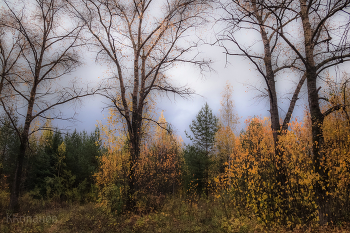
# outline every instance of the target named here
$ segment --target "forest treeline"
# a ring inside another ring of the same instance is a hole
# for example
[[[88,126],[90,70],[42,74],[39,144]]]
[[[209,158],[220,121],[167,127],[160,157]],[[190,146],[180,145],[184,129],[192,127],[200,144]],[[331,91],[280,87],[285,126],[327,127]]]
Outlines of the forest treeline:
[[[223,203],[227,219],[230,219],[228,208],[243,214],[253,214],[263,224],[279,224],[292,227],[299,224],[349,222],[349,160],[350,132],[348,75],[345,70],[350,58],[349,15],[350,1],[295,0],[281,1],[236,1],[178,0],[159,2],[148,0],[121,1],[63,0],[4,1],[0,10],[0,62],[1,66],[0,99],[1,104],[0,149],[1,209],[17,213],[27,202],[48,203],[96,203],[108,213],[121,214],[128,212],[149,213],[161,208],[167,198],[179,196],[190,203],[207,198]],[[244,57],[255,68],[262,83],[261,96],[268,99],[270,116],[266,118],[255,117],[246,119],[246,128],[237,133],[238,115],[234,108],[231,86],[227,84],[223,92],[220,112],[216,117],[207,103],[202,108],[185,133],[192,143],[185,145],[163,116],[155,120],[156,99],[169,94],[185,98],[196,92],[186,86],[176,86],[171,79],[171,70],[184,62],[196,66],[202,73],[211,69],[211,61],[197,54],[206,34],[205,27],[214,17],[219,29],[211,46],[220,46],[226,55]],[[99,123],[94,133],[79,132],[67,133],[52,127],[52,121],[75,119],[60,112],[61,106],[78,105],[86,96],[105,96],[109,113],[106,124]],[[104,74],[107,78],[93,86],[73,77],[73,72],[82,65],[86,51],[94,52],[98,63],[109,68]],[[287,99],[285,114],[281,114],[280,88],[276,83],[287,76],[295,83]],[[308,102],[303,119],[293,119],[292,115],[304,85]],[[240,36],[249,31],[254,32],[254,42],[240,40]],[[258,42],[262,49],[253,47]]]
[[[216,118],[207,103],[202,107],[186,133],[191,140],[191,144],[184,144],[181,138],[174,133],[162,114],[158,120],[159,125],[149,125],[142,130],[145,136],[141,144],[141,154],[136,170],[136,181],[135,188],[139,191],[134,195],[136,213],[147,213],[160,209],[168,197],[181,196],[190,203],[211,197],[244,214],[250,211],[266,224],[276,223],[291,225],[303,224],[319,220],[315,194],[315,183],[319,178],[315,172],[313,164],[310,115],[306,110],[303,119],[293,119],[287,131],[280,137],[278,145],[283,152],[283,157],[286,180],[285,184],[278,183],[276,161],[273,144],[273,135],[269,118],[254,117],[245,120],[246,127],[238,133],[236,129],[239,120],[232,98],[232,88],[228,84],[223,92],[220,112]],[[118,129],[115,119],[115,112],[111,111],[106,124],[99,123],[95,131],[90,134],[83,132],[63,133],[52,127],[50,119],[44,124],[48,130],[33,133],[29,140],[29,149],[25,157],[21,185],[21,196],[24,206],[30,205],[26,201],[37,203],[41,206],[50,203],[57,205],[64,203],[95,203],[109,213],[122,214],[128,209],[127,202],[129,166],[129,145],[127,135]],[[327,117],[323,126],[326,146],[326,153],[330,155],[327,160],[323,161],[329,175],[327,191],[332,198],[329,206],[332,220],[338,222],[349,222],[349,182],[350,122],[348,117],[349,111],[342,109]],[[6,209],[9,202],[9,198],[20,140],[8,123],[1,126],[1,208]],[[330,98],[335,103],[349,97],[345,96],[334,87],[328,89]],[[288,205],[285,209],[279,204],[284,202],[285,194],[288,199]],[[349,88],[344,94],[349,93]]]

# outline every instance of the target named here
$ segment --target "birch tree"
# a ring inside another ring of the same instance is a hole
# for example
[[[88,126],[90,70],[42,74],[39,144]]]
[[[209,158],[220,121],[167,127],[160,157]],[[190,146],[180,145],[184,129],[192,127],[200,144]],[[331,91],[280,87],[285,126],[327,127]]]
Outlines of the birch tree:
[[[339,65],[350,60],[349,26],[350,28],[349,15],[350,1],[343,1],[333,0],[324,2],[320,0],[300,0],[298,1],[286,1],[279,8],[301,19],[299,22],[302,36],[302,41],[296,40],[290,34],[280,31],[278,33],[288,45],[291,50],[295,53],[302,63],[303,67],[305,71],[304,76],[306,77],[308,94],[308,102],[312,125],[313,158],[315,173],[319,175],[320,179],[316,182],[315,191],[319,208],[319,219],[321,224],[326,224],[329,220],[330,212],[328,189],[328,171],[324,163],[326,157],[324,145],[324,138],[322,128],[325,117],[335,111],[345,107],[341,104],[335,105],[325,111],[321,111],[320,105],[320,101],[327,100],[318,94],[322,86],[320,84],[320,78],[325,77],[331,68]],[[266,5],[266,9],[269,9],[272,14],[276,15],[274,9]],[[280,21],[279,16],[276,20]]]
[[[231,167],[231,160],[233,155],[235,139],[235,132],[239,119],[235,109],[234,103],[232,97],[233,90],[232,86],[228,83],[226,83],[222,96],[220,112],[218,120],[219,120],[219,128],[215,136],[215,145],[218,150],[219,160],[220,161],[219,168],[220,173],[224,173],[225,163],[228,163],[228,169],[232,168]]]
[[[226,1],[222,0],[219,4],[226,14],[219,20],[225,24],[225,27],[218,36],[218,43],[225,48],[226,55],[245,57],[256,69],[265,87],[263,90],[259,89],[262,97],[267,97],[269,101],[269,111],[271,122],[271,126],[274,142],[274,165],[276,172],[276,179],[279,184],[276,190],[276,195],[281,195],[283,201],[280,205],[284,210],[288,211],[287,195],[285,187],[287,177],[283,151],[279,145],[279,137],[287,130],[302,87],[305,81],[306,77],[303,73],[304,70],[298,58],[294,53],[290,52],[288,47],[279,34],[284,32],[286,27],[293,23],[299,17],[291,14],[283,8],[278,8],[285,2],[275,1],[270,1],[266,2],[253,0],[248,1],[230,0]],[[282,122],[280,122],[280,111],[281,107],[279,102],[280,94],[276,84],[279,80],[279,78],[286,70],[299,76],[297,84],[292,89],[292,97],[287,101],[288,108]],[[251,43],[247,45],[237,38],[244,30],[256,35]],[[260,53],[255,44],[260,45],[263,49]],[[274,8],[274,14],[270,12]]]
[[[95,1],[89,0],[80,1],[71,1],[71,5],[79,19],[85,23],[87,30],[91,36],[91,46],[97,49],[97,60],[104,64],[108,64],[110,68],[110,78],[104,96],[109,99],[113,107],[119,112],[126,126],[130,148],[129,195],[128,207],[132,209],[136,203],[132,200],[135,190],[135,168],[140,156],[140,147],[142,136],[142,125],[151,119],[145,116],[152,94],[159,92],[170,93],[184,97],[194,92],[186,87],[178,87],[173,85],[167,74],[169,69],[180,63],[192,63],[202,69],[206,68],[209,63],[203,60],[197,60],[195,55],[191,57],[185,56],[193,51],[198,45],[187,40],[186,37],[199,26],[205,22],[204,15],[208,6],[208,0],[175,0],[160,2],[149,0],[132,0],[124,1],[102,0]]]
[[[1,100],[2,110],[10,120],[20,140],[20,147],[17,159],[16,170],[13,179],[10,201],[10,209],[13,211],[18,211],[19,207],[18,199],[20,194],[20,189],[22,181],[22,171],[24,158],[29,147],[29,137],[34,131],[31,126],[35,119],[72,119],[64,117],[61,112],[57,111],[57,107],[66,103],[77,100],[81,97],[92,94],[92,90],[81,88],[71,79],[69,84],[65,79],[66,75],[70,73],[81,64],[79,60],[78,49],[82,44],[79,39],[79,35],[82,29],[82,25],[78,23],[70,23],[67,19],[66,2],[59,0],[37,0],[33,1],[20,2],[16,5],[4,0],[5,6],[12,23],[4,25],[16,31],[25,42],[20,47],[21,54],[19,63],[21,67],[25,72],[16,74],[16,79],[5,79],[13,92],[12,97],[16,104],[10,104],[2,98]],[[18,117],[19,126],[16,123],[15,118]]]
[[[325,111],[321,111],[320,102],[327,99],[319,95],[319,90],[321,89],[320,78],[324,78],[328,73],[330,69],[348,61],[350,56],[349,51],[349,12],[350,1],[344,1],[298,0],[298,1],[291,0],[276,3],[273,1],[251,1],[255,4],[258,4],[261,12],[266,11],[268,16],[273,16],[276,22],[272,25],[267,22],[263,21],[259,23],[260,27],[266,28],[280,38],[296,56],[298,66],[303,73],[303,79],[307,81],[308,102],[312,125],[313,159],[315,172],[321,178],[316,182],[315,191],[319,208],[319,219],[321,224],[329,222],[329,210],[330,212],[328,189],[328,172],[324,164],[326,158],[322,128],[323,122],[325,117],[335,111],[346,106],[339,104],[333,106]],[[293,32],[286,30],[281,30],[289,18],[298,28]]]
[[[249,1],[230,0],[226,1],[220,1],[220,6],[226,12],[219,21],[224,23],[225,27],[218,35],[218,41],[221,46],[225,48],[226,54],[230,56],[240,56],[246,58],[257,70],[266,86],[263,90],[259,90],[262,97],[268,97],[270,106],[269,110],[271,118],[271,128],[273,132],[275,151],[276,155],[280,153],[277,146],[278,142],[278,136],[287,129],[301,89],[305,81],[306,77],[302,75],[298,60],[295,54],[289,52],[280,36],[279,32],[284,32],[286,26],[295,20],[298,16],[291,16],[284,10],[277,7],[283,3],[276,1],[268,1],[268,7],[260,1],[252,0]],[[300,77],[297,84],[292,90],[292,96],[282,124],[280,122],[280,107],[278,103],[278,92],[276,84],[281,73],[288,69],[294,69]],[[237,36],[247,29],[251,33],[257,33],[256,39],[250,45],[244,45],[241,41],[237,39]],[[263,48],[263,52],[257,52],[254,44],[260,44]],[[272,15],[271,9],[278,9]]]

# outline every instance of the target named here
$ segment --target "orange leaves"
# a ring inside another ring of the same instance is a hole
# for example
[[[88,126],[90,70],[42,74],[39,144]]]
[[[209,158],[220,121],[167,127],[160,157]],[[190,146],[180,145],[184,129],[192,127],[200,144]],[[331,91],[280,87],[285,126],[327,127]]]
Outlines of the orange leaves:
[[[269,224],[273,221],[277,223],[286,217],[281,206],[285,198],[279,190],[282,188],[286,190],[292,203],[296,203],[303,199],[302,206],[311,211],[315,209],[315,204],[311,202],[313,199],[313,185],[316,178],[312,170],[311,163],[306,162],[307,156],[303,155],[301,150],[306,147],[305,138],[302,132],[302,125],[298,122],[292,122],[291,127],[298,132],[289,131],[280,139],[281,147],[286,152],[278,156],[274,155],[273,139],[269,119],[253,118],[246,120],[247,127],[245,131],[240,134],[235,140],[235,146],[230,159],[231,163],[230,168],[226,169],[225,175],[226,179],[216,179],[216,182],[220,181],[222,185],[231,177],[230,188],[230,193],[237,204],[237,208],[242,208],[242,210],[250,210],[257,214],[262,221]],[[287,166],[286,174],[288,178],[286,183],[283,184],[276,179],[276,173],[281,167],[277,168],[277,160],[283,158]],[[303,187],[298,191],[296,191],[298,187]]]
[[[155,132],[149,144],[144,144],[141,152],[140,161],[138,165],[137,172],[138,181],[141,185],[147,183],[148,187],[142,188],[143,192],[160,193],[166,193],[173,192],[173,185],[177,185],[180,181],[180,175],[181,149],[182,143],[181,138],[177,138],[166,130],[167,124],[162,112],[157,124],[161,125],[156,127]]]
[[[319,183],[325,195],[341,201],[333,204],[334,211],[338,211],[337,214],[343,214],[336,209],[345,204],[344,200],[348,199],[348,188],[350,184],[350,139],[350,129],[345,112],[341,110],[326,117],[323,127],[326,146],[322,148],[325,155],[317,169],[325,169],[327,176],[322,177],[319,173],[315,172],[312,150],[311,123],[309,113],[305,113],[304,122],[296,119],[289,124],[289,129],[278,137],[278,148],[281,154],[275,154],[269,119],[252,118],[246,120],[247,128],[234,140],[234,147],[229,161],[225,163],[226,168],[225,173],[214,179],[218,187],[229,189],[234,203],[238,209],[249,210],[257,214],[262,221],[269,224],[273,223],[294,224],[306,221],[317,221],[316,187]],[[224,138],[230,135],[226,129],[222,128],[217,139],[219,145]],[[286,178],[283,183],[275,177],[277,172],[283,172]],[[284,208],[282,203],[287,203],[288,213]]]
[[[138,188],[133,198],[138,199],[137,207],[142,209],[148,205],[146,200],[142,200],[146,197],[151,197],[157,200],[167,193],[171,193],[179,186],[181,174],[180,170],[182,140],[174,135],[165,130],[167,127],[167,123],[162,113],[158,122],[163,128],[156,125],[153,131],[151,125],[147,125],[142,129],[146,135],[151,136],[146,139],[142,140],[140,156],[135,163],[135,184]],[[113,206],[113,197],[117,195],[119,199],[114,201],[121,202],[125,201],[128,187],[128,180],[130,177],[130,155],[128,138],[115,115],[115,111],[110,110],[106,125],[99,124],[103,144],[107,150],[101,157],[99,169],[95,176],[97,186],[100,188],[99,199],[102,206],[108,208]],[[154,134],[150,135],[149,132],[154,132]]]
[[[350,122],[348,117],[350,112],[348,108],[342,109],[333,112],[325,117],[322,128],[325,142],[324,145],[323,150],[326,156],[321,162],[321,163],[327,170],[328,183],[327,190],[330,196],[343,200],[350,198],[347,194],[350,183],[350,140]],[[350,90],[346,85],[346,81],[343,80],[343,84],[339,85],[329,82],[329,85],[324,93],[325,99],[330,100],[322,106],[323,113],[335,106],[341,104],[346,105],[350,103],[350,99],[349,96]]]

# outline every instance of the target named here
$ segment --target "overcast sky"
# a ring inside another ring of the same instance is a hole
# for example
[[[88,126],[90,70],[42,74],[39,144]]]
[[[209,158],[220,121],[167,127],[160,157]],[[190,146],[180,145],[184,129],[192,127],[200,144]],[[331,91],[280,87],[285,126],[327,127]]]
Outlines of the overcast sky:
[[[202,56],[209,58],[214,61],[212,67],[215,71],[206,73],[203,76],[196,67],[189,65],[184,65],[172,70],[170,74],[174,84],[181,85],[188,85],[197,93],[187,100],[180,97],[171,95],[168,97],[159,98],[157,101],[158,112],[164,111],[164,115],[167,121],[172,124],[177,134],[181,136],[187,144],[189,142],[186,138],[184,131],[189,131],[189,126],[196,115],[207,101],[214,114],[218,115],[220,107],[221,95],[226,83],[229,82],[233,88],[233,99],[235,103],[237,113],[241,118],[238,131],[245,127],[244,120],[251,116],[269,116],[268,107],[268,99],[262,100],[255,98],[260,93],[248,86],[253,85],[264,88],[261,77],[250,63],[241,57],[228,57],[229,64],[226,64],[226,57],[222,48],[215,46],[206,45],[202,49],[203,53]],[[97,120],[102,120],[108,115],[108,111],[103,109],[109,101],[101,97],[98,96],[94,97],[89,97],[83,100],[83,105],[78,108],[76,117],[78,121],[75,124],[67,123],[72,129],[76,128],[79,131],[85,130],[89,132],[94,131]],[[94,63],[93,56],[85,57],[86,64],[78,69],[73,75],[80,77],[86,82],[98,82],[103,76],[104,68]],[[303,98],[299,101],[294,116],[301,115],[307,99]],[[281,77],[279,82],[284,83],[280,85],[282,90],[284,86],[292,84]],[[73,112],[66,108],[67,115]],[[60,127],[61,122],[55,124]],[[281,115],[284,115],[282,110]]]
[[[245,127],[244,122],[248,117],[257,116],[269,116],[268,107],[268,99],[263,100],[254,98],[261,94],[249,86],[253,85],[262,90],[266,87],[261,77],[255,69],[255,67],[242,57],[228,57],[226,62],[226,56],[224,53],[224,49],[217,46],[204,45],[200,49],[202,57],[209,59],[213,61],[212,67],[214,71],[209,73],[202,75],[196,67],[189,65],[184,65],[170,71],[168,74],[172,79],[174,84],[181,86],[186,85],[194,90],[197,94],[186,100],[179,97],[180,96],[158,99],[157,104],[159,114],[163,109],[166,120],[171,123],[177,134],[181,136],[187,144],[189,142],[184,133],[185,130],[189,131],[189,125],[206,101],[208,103],[214,114],[218,115],[220,106],[221,94],[227,81],[233,86],[233,99],[235,103],[237,113],[240,117],[241,124],[238,127],[238,132]],[[74,124],[68,122],[54,121],[53,125],[60,128],[69,126],[72,132],[75,128],[79,131],[86,130],[88,133],[94,130],[98,120],[102,121],[108,115],[108,111],[102,109],[109,103],[107,99],[99,96],[84,98],[81,105],[76,110],[77,114],[75,119],[79,120]],[[83,60],[85,64],[77,69],[72,75],[78,77],[85,83],[95,84],[103,78],[108,78],[105,74],[105,67],[94,63],[94,54],[86,54]],[[277,86],[279,92],[278,97],[283,96],[294,88],[294,83],[299,77],[286,74],[278,77]],[[304,110],[306,105],[306,91],[304,86],[301,93],[301,98],[297,103],[293,116],[302,116]],[[238,39],[249,45],[260,38],[255,34],[246,31],[242,31]],[[220,30],[217,25],[214,30],[210,24],[206,29],[207,40],[213,43],[214,31]],[[74,111],[69,104],[62,109],[66,116],[71,116]],[[287,106],[283,104],[281,99],[281,104],[280,117],[284,117]],[[254,46],[258,51],[262,49],[262,43],[260,42]]]

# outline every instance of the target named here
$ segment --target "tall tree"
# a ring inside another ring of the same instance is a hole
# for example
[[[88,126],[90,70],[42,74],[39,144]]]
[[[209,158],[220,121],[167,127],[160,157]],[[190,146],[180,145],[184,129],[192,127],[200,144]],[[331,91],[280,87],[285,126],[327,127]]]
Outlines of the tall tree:
[[[192,120],[192,122],[190,126],[189,126],[191,131],[193,135],[193,137],[186,132],[186,136],[192,141],[194,145],[206,152],[207,156],[210,153],[214,145],[215,141],[215,135],[219,128],[218,122],[218,118],[213,114],[211,109],[210,109],[208,104],[206,103],[202,108],[197,115],[195,120]]]
[[[295,54],[288,52],[288,47],[278,32],[284,32],[286,29],[298,16],[290,15],[286,10],[278,7],[285,2],[277,1],[268,1],[269,6],[274,9],[278,9],[272,14],[270,9],[266,8],[264,2],[253,0],[245,1],[233,0],[223,1],[220,1],[222,9],[227,13],[220,19],[227,25],[219,37],[221,44],[226,50],[226,54],[233,56],[242,56],[246,58],[253,64],[263,80],[266,86],[265,90],[259,90],[263,97],[268,97],[270,106],[269,110],[274,143],[274,156],[275,160],[276,178],[281,185],[275,190],[283,196],[284,201],[280,204],[286,211],[288,210],[287,195],[285,187],[286,181],[286,171],[283,151],[279,145],[278,141],[281,134],[285,133],[288,128],[300,91],[305,81],[306,77],[301,71],[303,71],[302,67],[298,66],[300,62]],[[290,71],[299,71],[295,73],[300,76],[298,83],[292,90],[292,95],[288,103],[288,107],[282,123],[280,121],[280,114],[279,94],[276,83],[279,77],[285,70]],[[258,32],[257,39],[247,46],[238,39],[238,33],[248,29],[250,33]],[[254,44],[258,41],[264,50],[260,53],[254,48]],[[232,44],[240,51],[238,52],[231,48]]]
[[[254,1],[262,11],[266,11],[268,15],[272,15],[275,19],[275,24],[272,25],[267,22],[262,22],[261,26],[273,31],[288,46],[289,51],[293,51],[297,59],[297,64],[303,72],[303,79],[307,80],[308,100],[312,123],[313,151],[315,170],[317,174],[321,177],[316,186],[316,195],[318,200],[319,210],[319,218],[321,223],[327,223],[327,193],[327,174],[327,170],[322,166],[322,162],[325,158],[323,147],[324,141],[322,130],[322,126],[324,117],[342,106],[340,105],[334,106],[322,113],[319,101],[324,98],[319,96],[320,87],[317,81],[319,77],[323,76],[330,68],[349,60],[349,53],[347,52],[349,48],[348,33],[350,25],[346,11],[349,7],[349,1],[340,1],[302,0],[298,1],[292,0],[279,2],[277,5],[272,1]],[[298,33],[290,33],[290,29],[283,29],[284,22],[291,22],[295,27],[293,29],[302,34],[301,40],[297,37]]]
[[[215,143],[215,136],[219,128],[218,122],[218,118],[213,114],[207,103],[202,108],[197,115],[195,120],[192,120],[192,124],[189,126],[192,133],[193,137],[186,132],[186,136],[191,140],[196,148],[200,151],[204,153],[205,160],[207,161],[205,164],[205,174],[206,186],[205,184],[206,190],[205,188],[207,197],[209,193],[208,185],[209,179],[209,162],[210,160],[209,155],[211,154],[213,147]]]
[[[307,83],[309,109],[312,123],[313,159],[315,172],[319,175],[320,179],[316,182],[315,192],[319,209],[319,219],[321,224],[326,224],[329,220],[329,209],[328,180],[328,171],[324,163],[326,156],[324,148],[324,138],[322,128],[325,117],[344,106],[341,104],[336,105],[322,112],[320,106],[320,100],[326,100],[318,94],[321,87],[319,83],[319,78],[325,75],[330,68],[346,62],[350,60],[350,55],[349,51],[350,47],[349,36],[348,36],[350,25],[347,12],[350,7],[350,0],[343,1],[333,0],[324,2],[320,0],[303,0],[293,1],[285,1],[277,9],[265,3],[264,8],[269,10],[272,14],[276,15],[278,21],[283,22],[275,12],[278,10],[288,11],[289,14],[302,19],[299,23],[303,37],[301,42],[285,31],[276,31],[280,36],[288,45],[291,50],[295,53],[302,64]]]
[[[22,175],[23,163],[28,146],[28,142],[29,136],[34,132],[31,128],[32,124],[35,119],[48,119],[53,118],[64,119],[61,112],[55,114],[53,110],[57,107],[70,101],[77,100],[82,97],[92,93],[76,86],[73,79],[70,86],[62,79],[75,69],[80,64],[77,49],[81,44],[79,37],[82,27],[80,23],[66,23],[67,18],[65,2],[60,0],[38,0],[34,1],[22,1],[15,5],[8,1],[4,1],[6,10],[11,18],[11,24],[6,24],[6,27],[12,28],[19,33],[27,45],[20,48],[21,52],[21,67],[26,71],[21,74],[17,74],[17,79],[6,79],[12,89],[16,103],[15,105],[11,105],[1,99],[2,108],[12,123],[20,139],[20,147],[17,159],[16,171],[13,180],[13,184],[11,192],[10,209],[16,211],[19,207],[18,199],[20,194],[20,188],[22,180]],[[13,113],[18,113],[17,116],[22,124],[20,127],[15,124]],[[47,115],[51,111],[52,116]],[[66,83],[66,86],[61,84]]]
[[[269,109],[271,120],[271,128],[273,132],[275,151],[276,154],[280,154],[278,147],[278,136],[284,131],[288,129],[288,123],[289,123],[301,89],[307,76],[302,76],[299,80],[295,88],[282,124],[280,122],[280,117],[278,99],[278,91],[276,85],[279,74],[288,69],[300,70],[297,60],[295,55],[289,53],[278,32],[285,31],[284,27],[288,26],[295,18],[288,16],[284,10],[276,11],[274,15],[265,6],[261,1],[251,0],[247,1],[231,0],[227,1],[223,0],[219,2],[221,7],[225,12],[220,21],[227,25],[218,36],[218,40],[220,45],[225,48],[226,54],[232,56],[241,56],[246,58],[255,66],[266,86],[265,90],[260,90],[263,96],[269,98],[270,107]],[[259,33],[255,40],[249,45],[245,45],[236,37],[245,30],[249,30],[249,33],[257,32]],[[258,42],[263,46],[263,52],[257,52],[253,46]],[[277,8],[284,2],[276,1],[268,1],[270,6],[274,6]],[[232,50],[232,43],[236,47]],[[234,51],[238,49],[239,52]]]
[[[193,92],[185,87],[175,87],[165,72],[177,64],[185,62],[197,65],[202,69],[208,65],[208,61],[198,60],[193,57],[184,57],[196,47],[196,43],[188,43],[184,39],[191,31],[205,22],[204,15],[208,6],[208,1],[198,0],[175,0],[167,1],[160,5],[155,1],[151,0],[117,1],[108,0],[102,1],[82,0],[80,1],[71,1],[71,5],[80,19],[84,22],[88,31],[92,37],[90,41],[98,50],[97,60],[107,63],[111,69],[111,78],[104,96],[111,100],[113,108],[117,110],[122,117],[127,130],[130,152],[129,191],[129,208],[134,208],[135,202],[131,199],[135,192],[135,168],[140,156],[140,148],[142,136],[142,127],[145,120],[152,120],[145,116],[152,93],[162,92],[171,93],[185,97]]]
[[[233,93],[233,87],[227,82],[224,89],[222,93],[221,107],[219,111],[220,111],[219,118],[220,125],[226,127],[230,128],[233,131],[235,131],[239,120],[239,118],[236,112],[235,106],[232,95]]]

